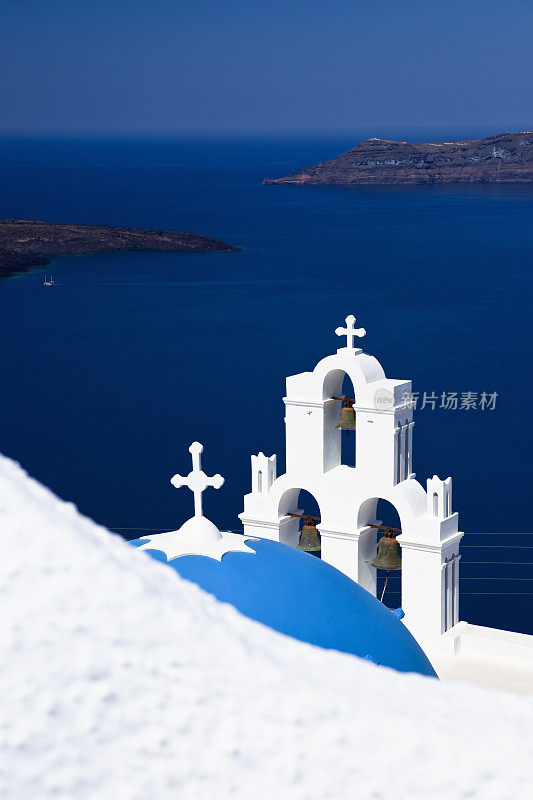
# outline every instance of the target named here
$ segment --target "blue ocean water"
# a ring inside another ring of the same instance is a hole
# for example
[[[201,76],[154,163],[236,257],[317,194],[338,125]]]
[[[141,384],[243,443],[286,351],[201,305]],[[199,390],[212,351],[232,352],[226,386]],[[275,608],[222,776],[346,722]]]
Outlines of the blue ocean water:
[[[24,218],[191,230],[218,237],[243,249],[239,253],[215,254],[130,253],[56,258],[51,269],[57,286],[42,288],[43,270],[0,282],[0,358],[2,381],[1,451],[20,461],[29,472],[92,517],[129,538],[178,526],[190,514],[191,498],[169,485],[171,475],[189,471],[188,445],[194,438],[203,442],[205,471],[223,473],[227,484],[205,497],[206,511],[221,527],[238,530],[243,494],[250,489],[250,453],[276,451],[281,472],[284,452],[284,379],[288,375],[307,370],[340,345],[334,331],[351,312],[367,330],[364,349],[378,357],[389,377],[412,379],[415,392],[437,395],[438,403],[415,412],[414,468],[421,481],[434,474],[454,478],[454,504],[464,531],[460,615],[472,622],[533,632],[533,527],[529,515],[533,477],[529,412],[532,384],[531,306],[533,234],[533,185],[339,188],[263,186],[260,181],[333,156],[359,141],[355,135],[317,138],[166,140],[3,140],[0,150],[0,218]],[[442,392],[498,393],[494,409],[451,410],[438,408]]]

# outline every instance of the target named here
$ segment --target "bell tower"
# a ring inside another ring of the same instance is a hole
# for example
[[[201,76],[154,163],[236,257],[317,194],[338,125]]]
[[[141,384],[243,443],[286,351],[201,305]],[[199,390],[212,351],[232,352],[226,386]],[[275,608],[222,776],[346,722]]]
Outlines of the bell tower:
[[[397,537],[402,553],[402,607],[405,612],[404,622],[420,642],[430,641],[458,622],[458,582],[459,542],[463,534],[458,532],[458,515],[451,512],[451,478],[441,482],[435,475],[428,483],[427,494],[412,470],[413,412],[410,401],[411,381],[388,379],[377,359],[355,346],[354,340],[365,335],[365,329],[354,327],[355,316],[346,317],[346,326],[337,328],[335,334],[346,338],[345,346],[320,361],[313,370],[287,377],[285,398],[286,473],[276,477],[276,456],[252,455],[252,492],[244,496],[244,511],[239,515],[246,535],[276,540],[292,546],[299,545],[299,519],[291,514],[306,513],[298,505],[299,492],[304,489],[314,496],[320,509],[321,557],[376,595],[376,570],[370,563],[376,555],[377,532],[376,508],[381,497],[397,508],[403,532]],[[341,464],[341,435],[347,435],[337,428],[343,403],[342,386],[346,374],[351,380],[355,393],[356,467]]]

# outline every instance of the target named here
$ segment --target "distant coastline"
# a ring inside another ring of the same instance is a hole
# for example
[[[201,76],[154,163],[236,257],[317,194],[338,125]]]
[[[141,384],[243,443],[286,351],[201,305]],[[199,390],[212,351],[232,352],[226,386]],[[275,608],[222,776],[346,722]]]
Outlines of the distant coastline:
[[[376,139],[368,139],[340,156],[317,164],[281,178],[264,178],[264,184],[319,185],[425,184],[444,183],[526,183],[533,182],[533,132],[501,134],[482,139],[447,142],[410,143]]]
[[[164,231],[106,226],[53,223],[31,220],[0,220],[0,279],[9,277],[14,274],[28,271],[35,267],[50,264],[49,256],[128,251],[132,250],[186,252],[232,252],[240,249],[213,238],[199,234],[179,231]]]

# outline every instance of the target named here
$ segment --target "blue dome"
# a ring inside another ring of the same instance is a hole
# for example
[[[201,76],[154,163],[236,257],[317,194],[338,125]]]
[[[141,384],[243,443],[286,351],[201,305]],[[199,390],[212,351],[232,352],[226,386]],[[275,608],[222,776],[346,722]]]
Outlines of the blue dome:
[[[192,581],[221,601],[229,603],[246,616],[288,636],[322,647],[352,654],[403,672],[413,672],[436,677],[435,672],[423,651],[399,618],[368,592],[335,568],[317,558],[275,541],[245,538],[250,552],[226,552],[220,560],[202,555],[183,555],[168,561],[165,553],[157,548],[157,536],[130,541],[133,546],[150,545],[144,549],[154,558],[168,564],[184,578]]]

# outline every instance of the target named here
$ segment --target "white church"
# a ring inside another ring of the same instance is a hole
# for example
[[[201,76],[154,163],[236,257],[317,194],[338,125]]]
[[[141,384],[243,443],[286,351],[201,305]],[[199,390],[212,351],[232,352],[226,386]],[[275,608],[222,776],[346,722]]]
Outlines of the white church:
[[[354,344],[366,333],[351,316],[334,333],[346,340],[336,353],[320,360],[313,371],[287,377],[285,398],[286,472],[278,477],[275,455],[252,455],[252,491],[244,497],[243,533],[221,531],[203,513],[202,494],[208,487],[221,488],[222,475],[206,476],[201,467],[202,444],[191,444],[192,469],[186,477],[175,475],[171,482],[177,488],[187,486],[194,494],[194,516],[174,531],[146,536],[129,542],[246,615],[286,635],[328,649],[339,650],[396,670],[467,681],[517,692],[533,692],[533,636],[461,622],[459,603],[460,544],[463,537],[452,503],[452,478],[428,477],[425,488],[412,471],[414,427],[410,381],[387,378],[379,362]],[[400,606],[392,610],[382,602],[391,571],[401,576]],[[396,529],[377,517],[380,500],[392,505],[401,525]],[[342,436],[352,444],[351,465],[343,463]],[[320,512],[313,516],[302,499],[311,495]],[[377,599],[378,572],[386,573],[384,588]],[[342,393],[348,378],[353,388],[353,398]]]

